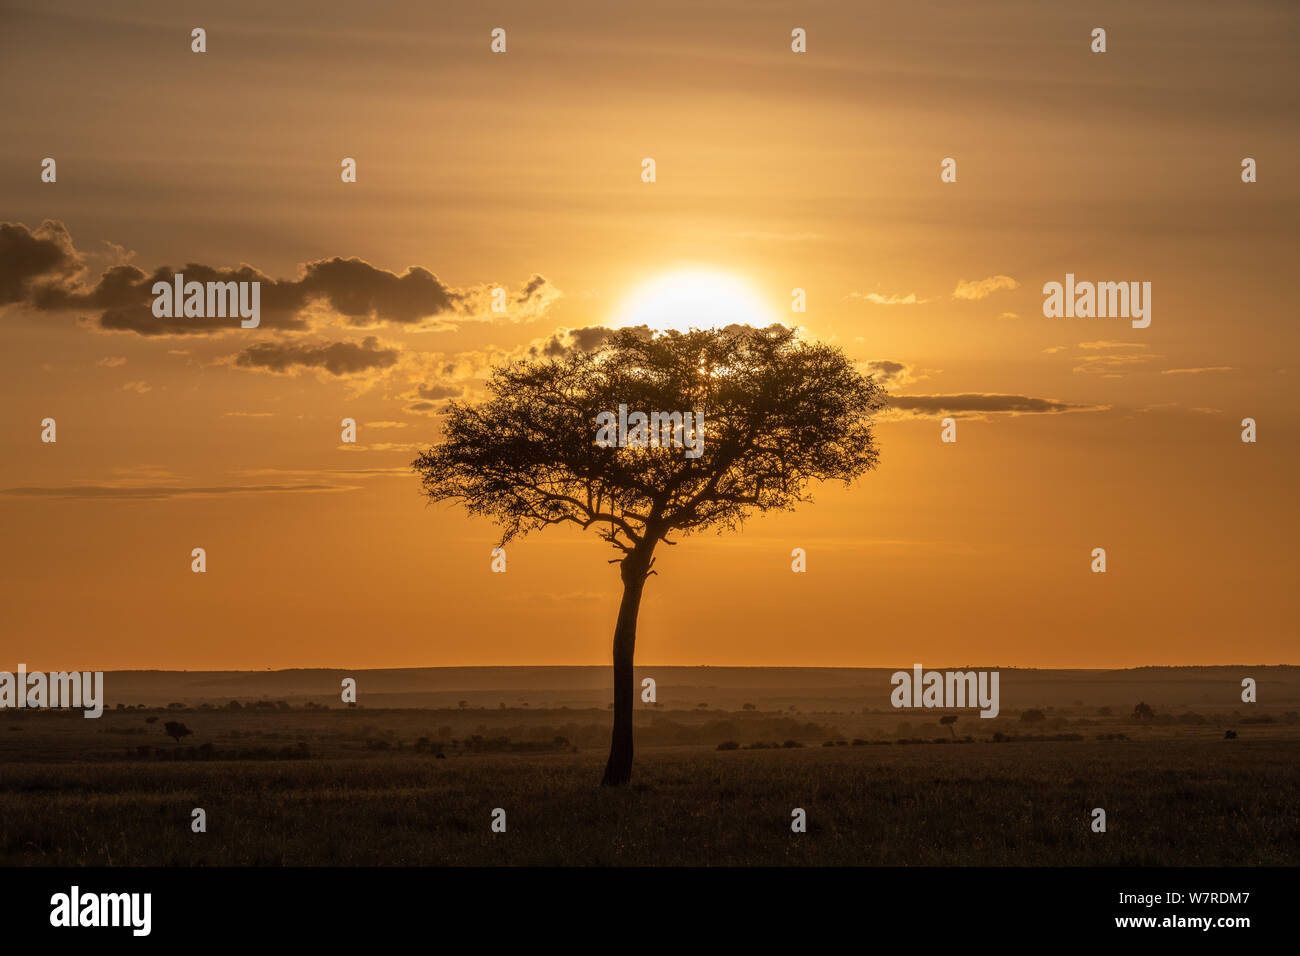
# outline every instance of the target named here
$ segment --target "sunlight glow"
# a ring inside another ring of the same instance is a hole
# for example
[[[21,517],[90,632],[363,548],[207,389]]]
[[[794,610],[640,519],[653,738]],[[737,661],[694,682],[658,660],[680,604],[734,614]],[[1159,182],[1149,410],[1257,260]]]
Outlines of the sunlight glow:
[[[699,270],[674,272],[656,278],[635,289],[618,310],[613,323],[614,328],[645,325],[657,331],[719,328],[732,324],[766,327],[777,321],[769,307],[744,280],[723,273]]]

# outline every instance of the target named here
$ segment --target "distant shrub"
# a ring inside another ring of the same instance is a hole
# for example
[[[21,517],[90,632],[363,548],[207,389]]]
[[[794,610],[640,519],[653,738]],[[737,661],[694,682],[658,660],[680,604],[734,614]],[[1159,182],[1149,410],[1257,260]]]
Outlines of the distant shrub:
[[[740,750],[740,744],[735,741],[725,741],[717,745],[717,750],[722,751]]]
[[[801,748],[804,746],[801,742],[793,740],[786,740],[782,745],[783,748],[788,749]]]
[[[1238,735],[1234,730],[1228,729],[1230,730],[1225,731],[1224,739],[1237,739]]]
[[[867,740],[860,738],[854,738],[852,741],[852,746],[863,746],[868,744]]]
[[[1025,722],[1040,722],[1046,719],[1045,713],[1039,709],[1029,709],[1022,712],[1020,716],[1020,721]]]

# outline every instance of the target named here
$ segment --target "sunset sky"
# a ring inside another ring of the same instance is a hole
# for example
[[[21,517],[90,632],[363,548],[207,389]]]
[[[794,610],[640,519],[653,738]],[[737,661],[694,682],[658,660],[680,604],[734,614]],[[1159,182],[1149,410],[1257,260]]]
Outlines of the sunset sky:
[[[694,536],[661,553],[642,608],[636,658],[647,664],[1108,666],[1298,662],[1296,262],[1300,251],[1300,8],[1290,3],[926,3],[612,2],[103,4],[13,0],[0,9],[4,136],[0,141],[0,582],[0,669],[228,668],[606,663],[620,590],[613,550],[593,536],[555,528],[510,544],[507,574],[490,573],[495,526],[423,500],[409,462],[438,436],[446,399],[476,400],[492,364],[565,348],[647,306],[636,289],[688,271],[726,277],[759,303],[754,320],[781,321],[841,347],[895,396],[878,429],[880,468],[849,489],[827,486],[797,512],[751,519],[740,534]],[[159,322],[127,286],[194,264],[224,271],[246,264],[263,277],[263,325]],[[1044,318],[1042,286],[1069,273],[1084,281],[1150,281],[1153,320]],[[958,442],[941,444],[939,420],[958,417]],[[359,422],[357,446],[339,442],[343,417]],[[807,549],[808,574],[790,573],[791,548]],[[488,309],[494,286],[510,294],[505,316]],[[208,573],[190,573],[192,548],[207,549]],[[492,28],[507,30],[508,53],[489,52]],[[1108,573],[1089,572],[1094,547],[1107,549]],[[792,28],[807,29],[808,53],[791,53]],[[1108,52],[1090,53],[1091,30],[1106,28]],[[1258,183],[1241,182],[1242,158],[1258,160]],[[1258,443],[1240,441],[1242,418],[1258,421]],[[40,442],[43,418],[57,419],[57,444]],[[207,30],[207,53],[190,52],[192,28]],[[357,183],[340,181],[342,158],[357,159]],[[940,182],[942,158],[956,158],[957,182]],[[793,288],[807,290],[807,313],[790,312]],[[41,182],[42,158],[57,160],[57,183]],[[657,161],[657,182],[641,182],[644,157]]]

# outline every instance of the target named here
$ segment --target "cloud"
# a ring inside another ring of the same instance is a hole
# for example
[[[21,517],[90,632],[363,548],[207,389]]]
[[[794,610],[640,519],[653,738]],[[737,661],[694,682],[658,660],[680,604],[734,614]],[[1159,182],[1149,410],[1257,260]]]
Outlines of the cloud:
[[[889,409],[913,414],[962,413],[1007,413],[1012,415],[1102,410],[1105,406],[1084,405],[1055,400],[1018,395],[995,393],[959,393],[944,395],[918,395],[890,396],[888,404]]]
[[[400,274],[377,267],[360,258],[336,256],[306,263],[297,279],[275,279],[244,263],[235,268],[217,268],[199,263],[188,263],[178,270],[163,265],[149,273],[128,262],[118,262],[87,284],[76,277],[86,268],[86,258],[77,252],[64,224],[50,220],[34,231],[20,223],[0,223],[0,306],[21,303],[42,312],[83,310],[97,312],[92,324],[102,331],[130,332],[145,336],[207,334],[240,329],[240,318],[154,317],[152,287],[159,281],[171,283],[176,272],[183,273],[187,282],[260,282],[260,328],[284,331],[303,331],[309,329],[308,308],[319,305],[354,328],[387,324],[433,328],[451,327],[448,323],[497,318],[490,310],[492,286],[453,289],[424,267],[415,265]],[[537,317],[563,294],[541,274],[534,274],[510,299],[509,318],[518,321]]]
[[[268,468],[240,470],[231,473],[244,477],[284,477],[313,478],[327,480],[339,477],[349,479],[353,478],[390,477],[409,478],[411,473],[409,467],[327,469],[288,469]]]
[[[1079,363],[1071,370],[1075,373],[1093,374],[1109,378],[1121,378],[1123,373],[1161,357],[1160,355],[1147,353],[1148,345],[1141,343],[1105,340],[1097,340],[1081,343],[1076,347],[1088,353],[1076,358]],[[1042,351],[1052,354],[1069,350],[1071,346],[1056,346]]]
[[[1073,373],[1097,374],[1107,377],[1120,377],[1121,372],[1130,370],[1160,357],[1156,355],[1138,354],[1102,353],[1084,356],[1080,364],[1072,369]]]
[[[934,300],[919,298],[914,292],[905,295],[892,294],[887,297],[874,292],[866,293],[851,292],[846,298],[867,301],[875,304],[889,306],[923,304]]]
[[[132,332],[143,336],[203,334],[240,329],[240,315],[210,318],[178,315],[161,317],[153,315],[153,287],[156,282],[173,283],[175,272],[183,273],[185,282],[260,282],[260,328],[293,331],[306,330],[307,322],[296,313],[307,303],[297,282],[275,280],[246,264],[233,269],[217,269],[197,263],[188,263],[178,271],[163,265],[149,274],[131,264],[117,265],[102,273],[97,283],[86,288],[65,283],[41,285],[35,288],[29,304],[39,311],[91,310],[100,313],[94,324],[103,331]]]
[[[561,328],[556,330],[551,336],[530,343],[525,350],[526,357],[532,359],[546,357],[559,358],[574,351],[591,351],[597,349],[614,330],[603,326],[589,326],[576,329]]]
[[[951,296],[955,299],[966,300],[981,300],[1000,290],[1013,290],[1019,287],[1019,283],[1013,278],[1003,275],[994,275],[981,280],[973,281],[960,280]]]
[[[872,360],[857,363],[865,373],[871,375],[876,383],[883,387],[906,387],[919,379],[912,366],[901,362],[885,360]]]
[[[463,393],[463,387],[456,385],[434,383],[421,385],[415,390],[419,398],[428,400],[458,397]]]
[[[95,365],[110,368],[124,365],[127,361],[126,357],[113,356],[98,359]]]
[[[234,356],[234,364],[241,367],[260,369],[279,374],[295,374],[299,369],[318,368],[336,376],[352,375],[371,370],[391,367],[398,361],[398,349],[381,347],[376,337],[368,336],[361,343],[337,342],[322,344],[256,343]]]
[[[411,266],[402,276],[377,268],[361,259],[336,257],[307,264],[299,286],[305,299],[323,299],[352,325],[372,325],[385,321],[401,324],[412,324],[453,311],[460,302],[461,294],[442,283],[434,274],[421,267]]]
[[[108,484],[87,484],[81,485],[54,487],[19,487],[0,489],[0,497],[49,498],[156,500],[179,498],[336,491],[353,490],[344,486],[319,484],[226,486],[187,487],[122,485]]]
[[[346,444],[338,446],[343,450],[354,451],[399,451],[404,452],[419,451],[426,447],[425,444],[413,442],[407,443],[382,442],[367,444]]]
[[[35,231],[20,223],[0,222],[0,307],[28,300],[31,285],[35,280],[56,281],[67,279],[82,269],[84,260],[74,248],[70,234],[61,222],[46,219]]]
[[[448,403],[437,403],[430,401],[416,401],[404,406],[404,411],[414,414],[420,414],[433,416],[444,414],[448,408]]]
[[[139,394],[144,394],[151,391],[151,387],[148,383],[141,380],[142,381],[132,381],[125,383],[122,387],[123,390],[133,391]]]
[[[1164,375],[1185,374],[1200,374],[1210,372],[1236,371],[1236,367],[1228,366],[1217,366],[1215,367],[1177,368],[1161,370],[1160,374]]]

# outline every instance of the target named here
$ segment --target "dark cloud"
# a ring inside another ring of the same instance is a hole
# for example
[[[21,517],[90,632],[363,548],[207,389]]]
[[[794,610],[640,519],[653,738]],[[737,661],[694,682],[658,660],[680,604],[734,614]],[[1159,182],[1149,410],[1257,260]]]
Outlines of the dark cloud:
[[[890,409],[920,413],[959,412],[1013,413],[1017,414],[1034,413],[1056,413],[1072,411],[1096,410],[1098,406],[1081,405],[1055,400],[1016,395],[989,393],[961,393],[946,395],[910,395],[889,397]]]
[[[411,267],[401,276],[375,267],[358,258],[336,258],[309,263],[298,286],[310,297],[327,299],[334,310],[354,324],[370,324],[380,319],[403,324],[415,323],[454,310],[463,297],[443,284],[434,274],[420,267]]]
[[[529,280],[523,288],[520,293],[515,296],[514,301],[518,304],[523,304],[528,302],[545,289],[548,285],[548,281],[542,276],[538,274],[534,274]]]
[[[0,306],[26,301],[30,293],[30,286],[34,280],[58,281],[74,275],[84,264],[74,247],[69,233],[61,222],[47,220],[34,231],[19,223],[0,223]]]
[[[380,347],[377,337],[369,336],[360,343],[342,342],[319,344],[256,343],[236,355],[235,364],[244,367],[258,368],[278,373],[288,373],[300,368],[321,368],[336,376],[355,374],[373,369],[390,367],[398,361],[398,349]]]
[[[165,265],[148,273],[133,265],[114,265],[88,287],[73,280],[84,264],[62,222],[47,221],[34,232],[21,223],[0,223],[0,306],[23,302],[40,311],[88,310],[99,313],[95,321],[99,329],[147,335],[206,334],[240,328],[241,318],[157,317],[152,313],[154,283],[171,282],[178,271],[190,282],[260,282],[260,327],[293,332],[309,328],[300,312],[317,300],[355,326],[394,323],[411,326],[441,317],[470,318],[481,312],[482,291],[453,290],[425,268],[411,265],[402,275],[376,267],[359,258],[334,257],[307,263],[299,279],[275,279],[248,265],[223,269],[192,262],[177,270]],[[559,293],[544,276],[534,274],[513,300],[528,307],[523,312],[541,312]]]
[[[876,383],[886,387],[892,384],[897,384],[899,379],[908,377],[910,367],[904,363],[886,360],[878,360],[864,363],[868,372]]]
[[[104,273],[96,285],[85,290],[73,290],[63,286],[47,286],[37,290],[31,303],[40,310],[92,309],[101,311],[97,324],[104,330],[133,332],[144,336],[194,334],[206,334],[226,329],[239,329],[241,320],[239,315],[222,318],[187,317],[179,315],[160,317],[153,315],[153,285],[161,281],[172,285],[176,271],[183,274],[185,282],[260,282],[259,327],[300,332],[308,325],[295,314],[306,302],[298,283],[275,280],[246,265],[233,269],[218,269],[190,262],[178,271],[164,265],[148,275],[133,265],[115,266]]]
[[[436,384],[420,385],[417,389],[418,396],[422,399],[443,399],[456,397],[461,395],[463,390],[461,386]]]
[[[613,330],[602,326],[591,326],[578,329],[559,329],[547,339],[532,343],[527,350],[528,357],[534,359],[544,357],[558,358],[575,351],[592,351],[601,345]]]
[[[404,411],[417,414],[434,415],[443,414],[447,408],[447,403],[440,403],[422,400],[416,401],[404,406]]]

